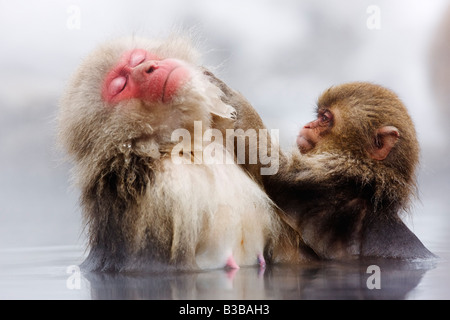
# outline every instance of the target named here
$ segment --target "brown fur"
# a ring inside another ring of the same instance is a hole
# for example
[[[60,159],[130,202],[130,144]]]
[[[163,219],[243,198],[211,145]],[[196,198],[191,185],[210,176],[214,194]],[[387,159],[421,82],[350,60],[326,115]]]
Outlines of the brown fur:
[[[216,77],[206,69],[205,72],[211,82],[218,86],[224,94],[221,99],[226,103],[234,107],[236,111],[236,120],[234,124],[234,128],[243,130],[254,129],[257,133],[259,129],[267,129],[258,113],[242,94],[230,88],[222,81]],[[275,253],[282,252],[285,254],[273,254],[277,257],[276,261],[281,262],[296,263],[309,260],[315,260],[317,256],[301,239],[300,235],[286,223],[282,223],[283,230],[280,233],[280,237],[276,248],[272,249]],[[251,164],[246,162],[240,166],[259,184],[264,188],[273,189],[270,183],[271,179],[271,175],[261,175],[261,169],[264,165],[258,160],[256,164]],[[270,153],[275,148],[279,153],[279,166],[287,162],[287,156],[278,148],[273,147],[274,142],[269,135],[268,138],[268,149]],[[277,206],[277,214],[284,221],[289,221],[289,217]],[[251,148],[256,146],[253,146],[246,141],[246,146],[247,154],[258,151]],[[257,136],[259,147],[259,133]]]
[[[234,129],[242,129],[244,132],[250,129],[254,129],[257,133],[259,129],[267,129],[259,115],[243,95],[229,88],[224,82],[217,78],[210,72],[206,70],[205,73],[213,83],[219,87],[224,94],[222,97],[222,101],[227,104],[233,106],[236,111],[236,120],[234,124]],[[254,164],[250,164],[248,158],[242,166],[259,184],[263,185],[263,177],[261,174],[261,169],[263,166],[259,160]],[[245,142],[246,156],[253,152],[254,154],[259,152],[255,149],[259,144],[259,134],[257,134],[258,144],[256,145],[251,145],[247,139]],[[268,151],[270,154],[273,143],[269,134],[268,139]],[[285,156],[280,151],[280,158]]]
[[[374,84],[356,82],[333,87],[325,91],[318,100],[318,108],[326,108],[334,114],[333,127],[324,134],[319,143],[310,151],[303,155],[296,151],[282,163],[280,171],[265,183],[266,189],[270,196],[286,212],[286,219],[300,234],[304,242],[313,249],[318,256],[325,258],[343,258],[353,256],[377,256],[403,258],[421,258],[433,256],[401,221],[399,214],[408,207],[409,200],[416,190],[415,173],[419,157],[419,148],[413,123],[404,105],[392,91]],[[385,126],[396,126],[400,137],[383,161],[371,159],[369,152],[376,144],[376,130]]]
[[[346,176],[357,177],[365,184],[370,183],[375,186],[374,202],[384,201],[384,206],[389,205],[395,213],[400,209],[407,209],[410,196],[416,193],[416,170],[419,159],[419,146],[416,136],[415,128],[406,108],[395,93],[383,87],[368,83],[357,82],[336,86],[325,91],[318,100],[318,107],[327,107],[334,111],[336,121],[331,134],[323,139],[321,143],[313,150],[313,154],[330,154],[332,159],[334,154],[340,155],[336,158],[342,159],[339,165],[332,165],[338,173],[346,172]],[[367,151],[374,145],[375,131],[384,126],[393,126],[399,129],[400,139],[384,161],[376,161],[368,157]],[[382,208],[385,213],[386,208]]]

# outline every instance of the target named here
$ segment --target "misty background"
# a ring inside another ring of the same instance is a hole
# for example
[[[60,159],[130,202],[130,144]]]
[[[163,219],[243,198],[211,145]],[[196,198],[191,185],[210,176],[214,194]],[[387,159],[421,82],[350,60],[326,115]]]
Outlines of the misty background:
[[[55,148],[55,119],[59,99],[71,75],[83,58],[100,43],[120,36],[133,35],[148,37],[163,37],[175,30],[190,30],[203,54],[203,62],[231,87],[243,93],[257,110],[268,127],[279,130],[281,146],[287,149],[294,146],[296,134],[302,125],[313,119],[315,103],[321,92],[330,86],[349,81],[371,81],[388,87],[396,92],[406,104],[415,123],[422,150],[422,161],[419,178],[420,200],[415,201],[412,214],[405,218],[409,226],[432,251],[441,250],[445,246],[450,223],[448,212],[450,185],[448,123],[450,108],[449,96],[450,86],[450,32],[445,32],[445,22],[450,20],[450,1],[372,0],[331,1],[319,0],[248,0],[208,1],[204,0],[124,1],[30,1],[0,1],[0,249],[9,248],[44,246],[83,245],[84,239],[77,190],[70,186],[70,166],[62,160],[64,155]]]

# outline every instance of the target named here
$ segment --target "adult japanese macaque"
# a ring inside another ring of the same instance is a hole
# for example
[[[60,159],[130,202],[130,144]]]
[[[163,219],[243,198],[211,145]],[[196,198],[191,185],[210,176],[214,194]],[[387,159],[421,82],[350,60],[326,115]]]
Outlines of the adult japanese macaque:
[[[321,258],[334,259],[368,256],[410,259],[419,258],[430,258],[434,256],[407,227],[401,220],[401,213],[408,209],[410,199],[416,192],[416,169],[419,159],[419,148],[413,123],[404,105],[392,91],[374,84],[357,82],[331,87],[320,96],[317,107],[317,118],[303,127],[297,138],[298,151],[282,159],[278,173],[267,178],[264,182],[267,191],[271,197],[284,211],[286,221],[299,232],[304,242]]]
[[[234,161],[234,150],[227,150],[219,134],[235,127],[236,109],[222,101],[224,94],[198,66],[198,55],[189,42],[181,38],[172,37],[166,40],[123,39],[103,45],[86,58],[73,77],[61,102],[59,117],[59,137],[62,145],[75,163],[74,178],[81,191],[81,204],[88,231],[90,252],[83,266],[86,270],[119,271],[182,269],[237,268],[244,265],[264,265],[266,260],[291,262],[300,259],[296,232],[281,221],[272,202],[257,183]]]

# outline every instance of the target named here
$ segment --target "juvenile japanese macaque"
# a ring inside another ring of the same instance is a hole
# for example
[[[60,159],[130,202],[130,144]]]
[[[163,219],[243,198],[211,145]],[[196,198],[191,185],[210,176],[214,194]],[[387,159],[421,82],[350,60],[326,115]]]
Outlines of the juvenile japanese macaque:
[[[90,252],[83,266],[86,270],[105,271],[122,271],[180,269],[238,268],[244,265],[264,265],[266,261],[295,261],[300,259],[298,237],[294,231],[281,221],[272,202],[257,183],[234,161],[234,150],[227,150],[219,134],[235,127],[236,110],[225,102],[224,93],[210,81],[203,68],[198,67],[198,55],[188,42],[181,38],[170,38],[163,41],[132,38],[120,40],[104,45],[87,57],[75,74],[61,102],[59,118],[59,136],[61,143],[75,164],[74,179],[81,191],[81,203],[89,237]]]
[[[401,213],[408,209],[410,198],[416,194],[416,169],[419,159],[419,148],[413,123],[404,105],[392,91],[374,84],[357,82],[333,87],[325,91],[318,100],[317,119],[303,126],[297,138],[299,152],[283,158],[278,173],[267,177],[264,184],[269,195],[284,211],[286,221],[299,232],[304,242],[321,258],[332,259],[368,256],[410,259],[419,258],[430,258],[434,256],[406,226],[401,219]]]

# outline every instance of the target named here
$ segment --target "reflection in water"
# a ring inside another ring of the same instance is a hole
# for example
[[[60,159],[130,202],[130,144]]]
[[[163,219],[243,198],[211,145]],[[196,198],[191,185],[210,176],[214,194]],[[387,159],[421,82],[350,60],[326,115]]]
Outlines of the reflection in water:
[[[84,276],[90,281],[91,299],[233,299],[237,300],[246,299],[404,299],[409,292],[417,286],[426,272],[435,267],[435,263],[428,261],[419,261],[415,262],[407,261],[379,259],[374,260],[366,259],[342,262],[324,262],[298,266],[270,266],[262,272],[256,268],[242,268],[233,273],[222,270],[186,273],[144,274],[119,274],[89,273]],[[380,289],[369,289],[367,283],[369,279],[374,273],[366,273],[369,265],[376,265],[380,267]]]
[[[254,267],[243,268],[228,273],[224,269],[199,272],[145,274],[71,273],[85,259],[85,253],[81,247],[45,247],[39,248],[0,250],[0,299],[163,299],[240,300],[251,299],[255,300],[274,299],[405,299],[429,298],[448,299],[450,286],[448,271],[450,267],[450,257],[447,251],[438,252],[441,258],[434,261],[421,261],[411,262],[392,259],[370,259],[347,261],[325,261],[299,265],[281,265],[269,266],[264,270]],[[374,274],[366,272],[369,265],[377,265],[380,269],[380,289],[368,289],[367,283]],[[81,277],[76,288],[77,282],[70,282],[77,277]]]

